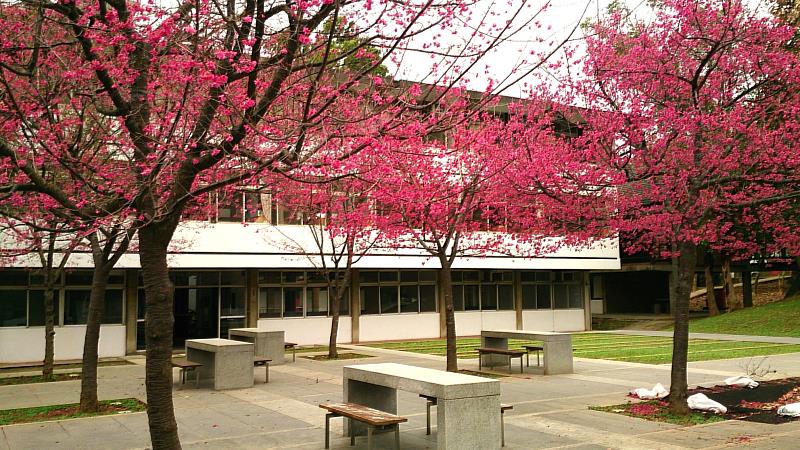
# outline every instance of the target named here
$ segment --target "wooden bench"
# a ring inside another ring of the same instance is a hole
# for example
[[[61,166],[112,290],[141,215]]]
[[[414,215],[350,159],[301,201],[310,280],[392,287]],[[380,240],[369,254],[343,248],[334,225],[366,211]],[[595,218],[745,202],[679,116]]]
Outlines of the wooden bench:
[[[173,358],[171,361],[171,366],[180,368],[181,385],[185,384],[186,380],[186,372],[191,371],[195,373],[196,381],[196,386],[199,386],[199,380],[200,374],[198,369],[204,365],[200,363],[193,362],[183,358]]]
[[[526,367],[529,367],[529,357],[530,353],[535,351],[537,356],[537,366],[541,366],[540,353],[544,351],[543,347],[541,346],[530,344],[532,345],[523,345],[523,347],[527,351],[526,358]]]
[[[419,394],[419,397],[426,399],[426,411],[427,415],[426,428],[426,435],[431,435],[431,421],[430,408],[437,405],[437,398],[423,394]],[[501,403],[500,407],[501,419],[501,446],[505,446],[504,439],[504,413],[508,410],[513,409],[513,405]]]
[[[297,343],[285,342],[284,345],[284,350],[291,349],[293,358],[293,362],[296,362],[296,349]]]
[[[329,438],[330,430],[330,419],[336,417],[343,417],[361,422],[367,425],[367,445],[368,449],[372,449],[372,437],[374,429],[389,428],[393,428],[395,433],[395,448],[400,450],[399,431],[399,423],[406,422],[407,418],[399,416],[362,405],[354,403],[327,403],[318,406],[329,411],[326,415],[325,434],[325,449],[330,448]],[[350,446],[355,445],[355,435],[350,427]]]
[[[265,357],[259,356],[254,356],[254,367],[265,366],[265,383],[269,383],[269,364],[272,360]]]
[[[511,373],[511,358],[520,358],[520,370],[523,374],[522,357],[527,354],[526,350],[505,349],[493,348],[478,348],[476,349],[479,354],[479,370],[482,370],[482,365],[481,356],[485,354],[495,354],[504,355],[509,357],[509,373]]]

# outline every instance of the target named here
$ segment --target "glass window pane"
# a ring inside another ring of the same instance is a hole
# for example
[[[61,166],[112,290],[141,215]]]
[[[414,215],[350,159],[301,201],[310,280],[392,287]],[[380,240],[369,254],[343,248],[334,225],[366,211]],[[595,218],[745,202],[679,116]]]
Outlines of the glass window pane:
[[[403,282],[411,282],[415,283],[418,282],[419,276],[417,271],[401,271],[400,274],[400,281]]]
[[[298,283],[303,283],[305,280],[305,272],[299,271],[295,271],[291,272],[282,272],[282,283],[289,283],[293,284]]]
[[[360,271],[359,274],[359,279],[361,283],[376,283],[378,280],[378,272],[374,271]]]
[[[514,300],[513,285],[498,285],[498,308],[501,310],[514,310]]]
[[[217,218],[219,222],[243,222],[243,200],[241,192],[220,192],[218,195],[218,199]]]
[[[66,290],[64,300],[64,325],[68,325],[85,324],[88,313],[90,290]]]
[[[280,284],[281,280],[281,272],[275,271],[259,271],[259,284]]]
[[[325,284],[327,283],[327,279],[324,273],[309,271],[311,272],[307,272],[308,282],[307,280],[308,283],[319,284]]]
[[[568,286],[563,284],[554,285],[554,289],[553,293],[555,308],[558,309],[565,309],[569,307]]]
[[[27,292],[24,288],[17,290],[0,290],[0,327],[26,326],[27,322],[26,314],[27,312]]]
[[[137,308],[137,320],[139,319],[144,320],[145,318],[146,299],[145,295],[145,290],[141,288],[138,289]]]
[[[88,270],[78,270],[67,272],[65,277],[67,286],[91,286],[92,282],[93,275],[92,271]]]
[[[107,324],[123,324],[123,291],[120,289],[106,289],[104,312],[102,323]]]
[[[216,271],[201,271],[194,274],[196,279],[196,284],[202,286],[218,286],[220,278],[220,273]],[[190,276],[190,285],[192,284],[192,280]]]
[[[569,308],[583,308],[583,287],[579,284],[569,285]]]
[[[380,311],[379,306],[379,300],[378,296],[379,288],[375,286],[360,287],[360,294],[361,314],[379,314]]]
[[[220,321],[220,335],[223,339],[228,337],[228,331],[233,328],[241,328],[245,327],[245,318],[221,318]]]
[[[245,199],[245,222],[269,223],[269,216],[271,200],[271,195],[266,193],[247,192],[244,193]]]
[[[339,315],[349,315],[349,308],[350,304],[351,292],[349,288],[347,288],[344,294],[341,299],[339,307]]]
[[[329,298],[328,289],[323,287],[311,287],[307,289],[307,305],[306,316],[327,316],[329,309]]]
[[[145,350],[146,341],[145,330],[145,322],[141,321],[136,323],[136,331],[137,335],[136,340],[136,350]]]
[[[552,309],[551,294],[551,289],[550,285],[537,285],[536,288],[536,297],[537,309]]]
[[[379,274],[380,282],[397,282],[398,280],[398,272],[394,271],[381,271]]]
[[[420,303],[420,312],[434,312],[437,310],[436,305],[436,285],[419,285]]]
[[[497,310],[497,286],[493,284],[486,284],[481,286],[481,310]]]
[[[381,286],[380,291],[380,305],[382,314],[391,313],[398,313],[398,286]]]
[[[419,296],[418,288],[416,285],[400,286],[400,312],[419,312],[420,301]]]
[[[463,274],[463,281],[466,282],[476,282],[480,280],[480,272],[478,271],[464,271]]]
[[[44,290],[30,290],[28,293],[28,326],[45,326]],[[53,314],[54,324],[58,326],[59,318],[59,303],[57,297],[58,293],[54,291],[54,297],[53,306],[54,310]]]
[[[238,286],[246,286],[246,271],[242,270],[238,270],[236,271],[222,271],[221,276],[220,285]]]
[[[479,292],[478,285],[463,285],[464,295],[464,309],[468,311],[471,310],[477,310],[480,308],[479,297]]]
[[[28,272],[24,270],[17,270],[12,269],[8,270],[0,270],[0,286],[28,286]]]
[[[281,317],[281,312],[282,292],[280,287],[263,287],[259,289],[259,318],[277,318]]]
[[[463,285],[453,285],[452,288],[454,311],[464,311],[463,292]]]
[[[108,284],[111,285],[123,285],[124,283],[125,275],[123,271],[116,271],[109,274],[108,280]]]
[[[244,316],[246,313],[246,309],[245,288],[241,287],[224,287],[220,289],[221,315],[222,317],[229,316]],[[227,336],[227,334],[222,334],[222,336]]]
[[[283,289],[283,300],[284,308],[283,317],[301,317],[303,314],[303,293],[304,289],[301,287],[288,287]]]
[[[536,299],[536,295],[538,286],[532,285],[522,285],[522,308],[528,310],[537,309]]]
[[[418,272],[419,276],[419,281],[422,282],[436,282],[437,278],[437,271],[428,270],[426,271],[422,271]]]
[[[170,278],[175,286],[188,286],[190,282],[189,279],[190,273],[183,271],[170,271]],[[196,279],[191,280],[196,284]]]
[[[463,271],[451,271],[451,276],[453,284],[454,283],[459,283],[463,281]]]

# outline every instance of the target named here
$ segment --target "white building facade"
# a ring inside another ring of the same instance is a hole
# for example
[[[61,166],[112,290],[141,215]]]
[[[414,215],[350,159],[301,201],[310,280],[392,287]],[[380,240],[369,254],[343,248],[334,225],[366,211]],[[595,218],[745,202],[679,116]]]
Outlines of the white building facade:
[[[307,225],[273,225],[265,223],[215,223],[187,222],[177,230],[168,260],[175,289],[174,347],[181,349],[188,338],[227,337],[228,328],[255,327],[267,330],[285,330],[285,340],[302,344],[327,344],[331,322],[327,286],[316,269],[320,259]],[[591,328],[589,272],[615,270],[621,267],[617,239],[607,239],[584,248],[564,247],[549,254],[521,257],[502,255],[456,259],[453,276],[456,328],[458,336],[479,336],[481,329],[522,329],[552,331],[582,331]],[[438,261],[420,251],[406,249],[401,251],[375,250],[357,262],[351,287],[341,308],[338,341],[342,343],[445,337],[443,298],[438,281]],[[42,361],[44,351],[43,290],[35,258],[22,258],[0,269],[0,364]],[[134,249],[120,260],[109,281],[99,352],[101,357],[124,356],[144,349],[144,297],[138,256]],[[72,254],[55,294],[56,308],[55,356],[57,360],[81,359],[91,279],[91,255],[84,253]]]

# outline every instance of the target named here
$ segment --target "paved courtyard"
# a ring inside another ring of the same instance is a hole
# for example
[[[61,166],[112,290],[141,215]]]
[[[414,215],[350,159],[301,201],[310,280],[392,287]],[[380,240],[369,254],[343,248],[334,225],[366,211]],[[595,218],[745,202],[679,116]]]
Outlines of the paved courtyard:
[[[501,400],[515,407],[505,415],[506,448],[529,449],[560,448],[569,449],[697,449],[730,448],[796,449],[800,440],[800,422],[776,425],[729,421],[694,427],[683,427],[588,410],[586,406],[624,403],[626,392],[635,387],[650,387],[657,382],[669,385],[669,367],[583,359],[575,359],[575,374],[550,376],[516,375],[501,379]],[[225,391],[195,388],[191,385],[178,390],[178,371],[173,372],[176,382],[174,401],[183,447],[189,449],[322,449],[324,434],[324,412],[317,404],[342,399],[342,365],[393,362],[444,369],[444,358],[346,345],[373,358],[331,362],[314,361],[298,356],[297,361],[270,368],[270,383],[263,384],[264,370],[256,369],[256,384],[253,388]],[[0,427],[0,450],[39,449],[123,449],[148,447],[147,419],[144,413]],[[0,408],[10,408],[76,402],[79,398],[79,380],[52,383],[0,387]],[[100,397],[104,399],[127,397],[145,398],[143,357],[133,357],[134,365],[99,368]],[[436,448],[435,427],[432,436],[425,435],[425,401],[414,394],[399,391],[398,413],[410,419],[401,426],[401,444],[404,449]],[[726,360],[690,363],[689,385],[707,385],[720,383],[728,376],[741,374],[752,359]],[[769,356],[767,363],[774,371],[769,378],[800,376],[800,354]],[[342,435],[341,419],[333,419],[332,443],[333,448],[366,448],[365,438],[358,438],[354,447]],[[391,447],[392,433],[378,436],[378,448]],[[460,369],[477,369],[477,359],[460,360]]]

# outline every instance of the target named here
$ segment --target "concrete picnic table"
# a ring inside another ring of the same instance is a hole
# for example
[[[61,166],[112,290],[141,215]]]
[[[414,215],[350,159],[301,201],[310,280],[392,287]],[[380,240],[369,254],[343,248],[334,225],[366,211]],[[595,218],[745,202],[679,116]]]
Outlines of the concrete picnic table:
[[[215,390],[242,388],[252,387],[254,383],[253,363],[254,353],[254,344],[226,339],[210,338],[212,339],[192,339],[186,340],[186,354],[187,360],[204,364],[198,369],[200,382],[211,380]]]
[[[253,343],[255,346],[254,351],[254,355],[264,357],[271,360],[272,365],[285,364],[284,330],[273,331],[256,328],[233,328],[229,330],[229,339],[233,340]]]
[[[543,341],[543,365],[541,369],[544,375],[563,374],[573,373],[573,358],[572,333],[552,332],[528,330],[481,330],[481,347],[488,348],[508,349],[508,339],[517,339],[539,341]],[[500,363],[505,364],[507,356],[486,354],[481,357],[481,364],[492,365]]]

